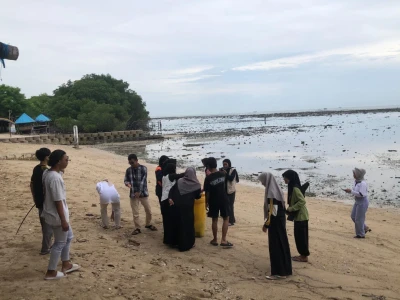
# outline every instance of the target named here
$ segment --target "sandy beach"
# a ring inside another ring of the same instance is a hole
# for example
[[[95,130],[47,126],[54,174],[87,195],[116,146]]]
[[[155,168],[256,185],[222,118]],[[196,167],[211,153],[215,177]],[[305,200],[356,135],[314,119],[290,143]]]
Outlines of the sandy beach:
[[[17,236],[15,233],[21,221],[33,203],[29,188],[31,172],[37,161],[33,160],[0,160],[0,218],[3,230],[0,236],[0,299],[187,299],[339,299],[400,299],[400,215],[398,210],[391,208],[370,208],[367,214],[367,221],[372,230],[365,240],[354,239],[354,226],[350,218],[351,206],[343,203],[308,197],[307,204],[310,214],[310,263],[293,262],[293,275],[285,280],[272,282],[265,279],[270,270],[267,235],[261,231],[263,220],[263,188],[239,184],[235,207],[237,224],[229,229],[228,238],[234,245],[233,250],[209,245],[211,238],[211,220],[207,221],[206,237],[196,239],[196,247],[190,251],[182,253],[164,246],[162,242],[162,229],[160,209],[154,191],[154,165],[142,163],[148,167],[148,181],[154,224],[160,230],[156,232],[146,231],[134,237],[130,235],[133,225],[127,189],[123,183],[123,176],[128,165],[125,157],[90,147],[73,148],[69,146],[46,145],[52,150],[60,148],[66,151],[71,160],[64,176],[74,238],[71,248],[72,261],[82,266],[81,270],[71,274],[65,279],[51,282],[43,280],[49,257],[39,255],[41,236],[40,224],[36,208],[30,213]],[[100,226],[100,206],[94,183],[105,178],[112,180],[121,196],[122,216],[122,230],[104,229]],[[0,144],[0,157],[15,155],[32,154],[40,145]],[[288,222],[287,227],[292,255],[297,255],[293,234],[293,223]],[[144,222],[144,212],[141,207],[141,221]]]

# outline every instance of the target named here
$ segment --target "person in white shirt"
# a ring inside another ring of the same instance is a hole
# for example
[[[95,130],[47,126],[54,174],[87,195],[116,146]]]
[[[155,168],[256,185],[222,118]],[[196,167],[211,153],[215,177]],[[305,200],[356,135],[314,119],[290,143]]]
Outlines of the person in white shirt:
[[[116,229],[123,228],[120,225],[121,216],[120,203],[120,196],[116,189],[114,185],[106,179],[97,183],[96,187],[97,193],[98,191],[100,197],[101,215],[103,226],[103,228],[108,229],[109,227],[109,219],[107,213],[107,207],[110,202],[112,206],[112,211],[111,220],[114,220]]]
[[[365,223],[366,213],[369,205],[368,196],[368,186],[365,180],[364,181],[364,176],[367,172],[363,169],[355,168],[353,171],[353,176],[355,180],[354,187],[351,189],[345,189],[344,191],[347,193],[351,193],[355,198],[355,202],[352,210],[351,217],[355,225],[356,236],[353,238],[365,238],[365,234],[371,230]]]
[[[76,264],[72,264],[70,260],[70,246],[73,234],[70,224],[68,207],[66,201],[66,193],[64,181],[62,176],[62,172],[68,165],[69,158],[63,150],[55,150],[49,157],[48,165],[52,168],[44,171],[42,178],[45,198],[43,207],[42,218],[52,227],[54,235],[54,242],[51,249],[50,258],[47,271],[44,279],[48,280],[66,277],[66,274],[77,270],[81,267]],[[62,263],[62,272],[57,271],[57,266],[61,256]]]

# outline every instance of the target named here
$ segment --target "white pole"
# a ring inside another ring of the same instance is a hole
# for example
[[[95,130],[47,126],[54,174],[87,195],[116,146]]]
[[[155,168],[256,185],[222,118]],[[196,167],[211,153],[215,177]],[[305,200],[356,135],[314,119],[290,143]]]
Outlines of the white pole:
[[[73,127],[74,140],[74,144],[75,148],[79,148],[79,141],[78,128],[75,124]]]

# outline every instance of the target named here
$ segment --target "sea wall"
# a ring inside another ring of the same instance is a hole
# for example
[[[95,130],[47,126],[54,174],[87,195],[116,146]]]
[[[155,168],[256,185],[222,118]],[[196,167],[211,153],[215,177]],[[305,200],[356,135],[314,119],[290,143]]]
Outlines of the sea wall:
[[[117,131],[111,132],[89,133],[79,133],[79,145],[91,145],[101,143],[108,143],[119,142],[132,141],[153,138],[155,138],[148,133],[141,130],[132,130],[128,131]],[[0,142],[7,143],[18,143],[41,144],[74,145],[74,139],[73,134],[44,134],[42,135],[37,135],[25,137],[20,137],[16,136],[9,138],[0,139]]]

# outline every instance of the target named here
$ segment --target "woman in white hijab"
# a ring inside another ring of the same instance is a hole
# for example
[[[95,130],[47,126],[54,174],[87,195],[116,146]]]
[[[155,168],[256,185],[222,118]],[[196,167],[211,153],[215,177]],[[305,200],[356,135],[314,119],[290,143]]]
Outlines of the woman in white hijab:
[[[287,276],[292,275],[292,267],[290,249],[286,229],[285,202],[283,193],[276,181],[274,176],[270,173],[265,172],[259,175],[258,180],[262,183],[265,188],[264,205],[264,224],[262,228],[263,232],[268,231],[269,251],[270,255],[271,275],[265,278],[272,280],[285,279]]]
[[[351,217],[355,225],[356,236],[353,238],[365,238],[365,234],[371,230],[365,223],[366,214],[369,204],[368,197],[368,186],[365,180],[364,181],[364,176],[367,172],[363,169],[355,168],[353,171],[353,176],[355,180],[354,187],[350,189],[343,190],[347,193],[351,193],[355,198],[355,202],[352,210]]]

